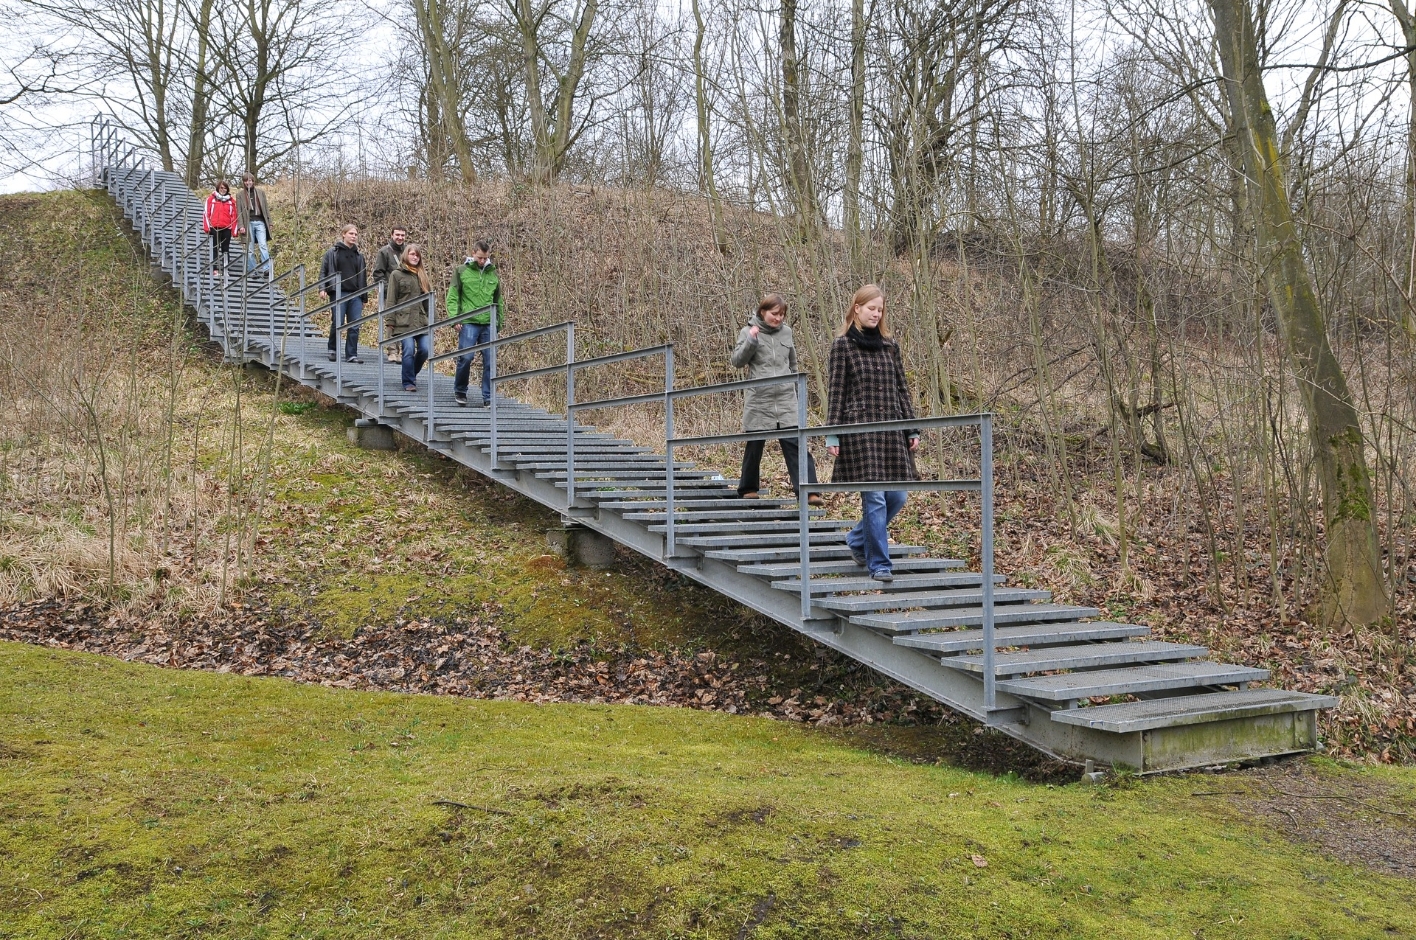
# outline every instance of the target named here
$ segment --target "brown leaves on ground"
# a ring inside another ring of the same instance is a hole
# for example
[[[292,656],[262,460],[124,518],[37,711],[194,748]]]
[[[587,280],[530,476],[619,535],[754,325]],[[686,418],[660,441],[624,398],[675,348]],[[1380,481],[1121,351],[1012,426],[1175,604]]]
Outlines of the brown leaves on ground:
[[[130,661],[251,676],[273,676],[338,688],[438,694],[541,703],[566,702],[656,705],[766,716],[823,726],[946,720],[940,705],[893,684],[858,680],[859,667],[845,659],[824,674],[816,690],[784,686],[783,679],[801,678],[760,660],[738,662],[707,651],[656,651],[629,647],[597,648],[585,643],[563,651],[511,645],[494,623],[495,609],[448,621],[404,620],[359,629],[350,637],[336,636],[307,621],[288,621],[253,593],[226,612],[173,625],[54,601],[38,602],[0,612],[0,638],[111,656]]]

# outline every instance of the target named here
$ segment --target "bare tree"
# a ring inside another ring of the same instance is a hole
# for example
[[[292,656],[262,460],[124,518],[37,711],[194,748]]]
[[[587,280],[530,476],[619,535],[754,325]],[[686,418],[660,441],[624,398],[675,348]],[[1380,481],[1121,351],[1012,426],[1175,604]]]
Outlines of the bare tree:
[[[1242,153],[1250,191],[1251,211],[1269,294],[1302,395],[1322,490],[1327,544],[1326,559],[1332,582],[1325,614],[1330,622],[1372,623],[1387,613],[1389,605],[1375,525],[1375,508],[1361,425],[1343,369],[1333,352],[1295,225],[1279,140],[1261,73],[1253,14],[1246,0],[1210,0],[1232,130]]]

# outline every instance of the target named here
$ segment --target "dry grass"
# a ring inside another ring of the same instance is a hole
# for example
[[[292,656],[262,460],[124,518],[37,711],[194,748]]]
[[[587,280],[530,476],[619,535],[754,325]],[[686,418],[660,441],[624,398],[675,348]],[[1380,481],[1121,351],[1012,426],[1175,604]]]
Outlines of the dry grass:
[[[177,300],[148,275],[146,262],[122,232],[116,210],[102,193],[57,193],[39,197],[9,197],[0,219],[0,253],[29,260],[0,286],[0,389],[8,404],[0,428],[0,606],[46,596],[99,599],[120,607],[198,612],[221,602],[249,558],[247,465],[260,437],[251,415],[241,413],[237,386],[205,359],[193,343]],[[57,245],[54,251],[34,252],[32,245]]]

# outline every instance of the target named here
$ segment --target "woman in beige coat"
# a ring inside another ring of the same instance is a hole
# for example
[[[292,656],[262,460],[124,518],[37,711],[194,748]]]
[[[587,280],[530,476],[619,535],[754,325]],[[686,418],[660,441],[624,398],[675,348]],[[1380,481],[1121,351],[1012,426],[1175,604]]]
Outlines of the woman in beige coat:
[[[747,370],[747,379],[792,375],[797,372],[797,358],[792,330],[785,322],[787,311],[785,302],[779,294],[771,293],[762,298],[755,313],[741,330],[730,358],[733,367]],[[798,421],[798,397],[795,383],[783,383],[746,390],[744,404],[743,432],[796,428]],[[756,499],[760,488],[760,464],[766,441],[758,440],[746,443],[738,490],[741,498]],[[798,469],[799,451],[796,438],[783,436],[779,440],[794,493],[799,490]],[[814,461],[807,453],[808,483],[818,483]],[[811,505],[820,505],[822,501],[818,494],[810,494],[808,500]]]

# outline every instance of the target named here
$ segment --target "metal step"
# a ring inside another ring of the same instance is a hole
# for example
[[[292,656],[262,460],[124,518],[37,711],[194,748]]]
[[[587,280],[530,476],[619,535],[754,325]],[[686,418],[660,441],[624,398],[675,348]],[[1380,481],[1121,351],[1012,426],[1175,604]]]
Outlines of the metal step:
[[[885,610],[954,608],[982,604],[982,592],[980,588],[959,589],[899,594],[886,593],[843,595],[829,595],[813,602],[816,606],[842,613],[855,613]],[[1047,601],[1051,599],[1051,591],[1016,588],[994,588],[994,605],[1009,605],[1035,601]]]
[[[713,548],[703,552],[705,557],[717,560],[745,563],[758,563],[794,561],[799,571],[800,554],[797,545],[788,546],[747,548]],[[813,562],[845,559],[853,566],[848,548],[841,544],[836,546],[812,545],[809,555]],[[926,554],[929,550],[926,546],[892,544],[888,547],[892,558]]]
[[[785,544],[799,545],[799,534],[795,531],[788,533],[775,533],[734,536],[696,535],[679,540],[685,544],[700,548],[713,549],[731,546],[754,547],[781,546]],[[808,534],[808,540],[811,545],[826,544],[839,544],[844,546],[845,531],[835,531],[827,533],[817,532]]]
[[[824,577],[819,580],[813,579],[811,587],[813,594],[837,594],[856,591],[906,592],[923,589],[976,587],[982,584],[982,575],[975,572],[956,572],[952,573],[912,574],[897,574],[892,583],[883,583],[867,577],[857,578]],[[772,586],[777,589],[799,594],[802,582],[798,576],[777,581]],[[1007,579],[1002,575],[994,575],[995,584],[1002,584]],[[892,566],[897,570],[905,570],[892,562]],[[851,574],[865,569],[853,568]]]
[[[982,625],[982,607],[975,607],[945,611],[921,611],[860,615],[849,617],[851,623],[867,627],[886,634],[907,634],[936,629]],[[1044,623],[1052,621],[1071,621],[1098,616],[1102,611],[1092,608],[1047,604],[1014,605],[996,609],[994,619],[995,625],[1030,623]]]
[[[732,505],[719,509],[693,509],[679,510],[676,504],[675,522],[695,522],[727,519],[745,521],[787,521],[796,522],[798,514],[794,507],[745,509],[735,500]],[[641,511],[621,512],[622,517],[628,520],[651,523],[666,521],[667,512],[662,511]],[[809,510],[808,519],[821,519],[826,515],[823,510]],[[608,508],[603,502],[600,508]]]
[[[675,519],[675,533],[693,534],[727,532],[742,533],[753,533],[767,531],[780,531],[781,521],[703,522],[682,522]],[[836,520],[817,519],[808,521],[808,527],[812,531],[836,530],[853,527],[853,523]],[[667,522],[647,525],[648,530],[652,532],[667,532]],[[791,532],[799,532],[797,523],[793,522]]]
[[[1178,644],[1161,641],[1141,640],[1053,647],[995,654],[995,676],[1013,676],[1027,673],[1069,669],[1093,669],[1132,663],[1173,661],[1201,658],[1208,654],[1206,647],[1189,644]],[[973,654],[944,658],[939,661],[948,667],[974,673],[983,673],[983,656]]]
[[[1338,697],[1280,690],[1260,689],[1174,697],[1150,701],[1056,710],[1051,713],[1052,721],[1121,734],[1205,723],[1338,707]]]
[[[964,567],[966,562],[956,559],[920,558],[897,558],[892,560],[892,566],[895,572],[909,571],[930,572]],[[800,563],[753,563],[739,565],[737,570],[742,573],[770,579],[792,577],[800,575]],[[840,574],[857,575],[867,570],[850,560],[836,561],[812,561],[810,567],[812,575],[835,575]],[[799,584],[793,591],[799,590]]]
[[[1130,695],[1194,687],[1230,685],[1265,681],[1269,675],[1268,670],[1204,661],[1197,661],[1100,670],[1000,680],[996,685],[997,689],[1011,694],[1052,702],[1071,701],[1106,695]]]
[[[683,500],[675,499],[675,510],[714,509],[721,507],[725,513],[744,509],[749,512],[755,509],[792,506],[796,505],[795,501],[779,500],[741,500],[734,491],[731,495],[712,499]],[[664,499],[646,499],[644,500],[608,500],[599,502],[600,508],[618,512],[629,510],[660,510],[655,513],[642,513],[662,518],[668,502]],[[624,513],[626,519],[640,513]]]
[[[1055,623],[1017,626],[995,627],[995,647],[1002,649],[1013,647],[1041,647],[1124,639],[1148,635],[1150,628],[1140,625],[1096,621],[1083,623]],[[905,646],[937,654],[956,654],[981,649],[983,645],[983,630],[970,628],[947,631],[896,636],[893,641],[896,645]]]

